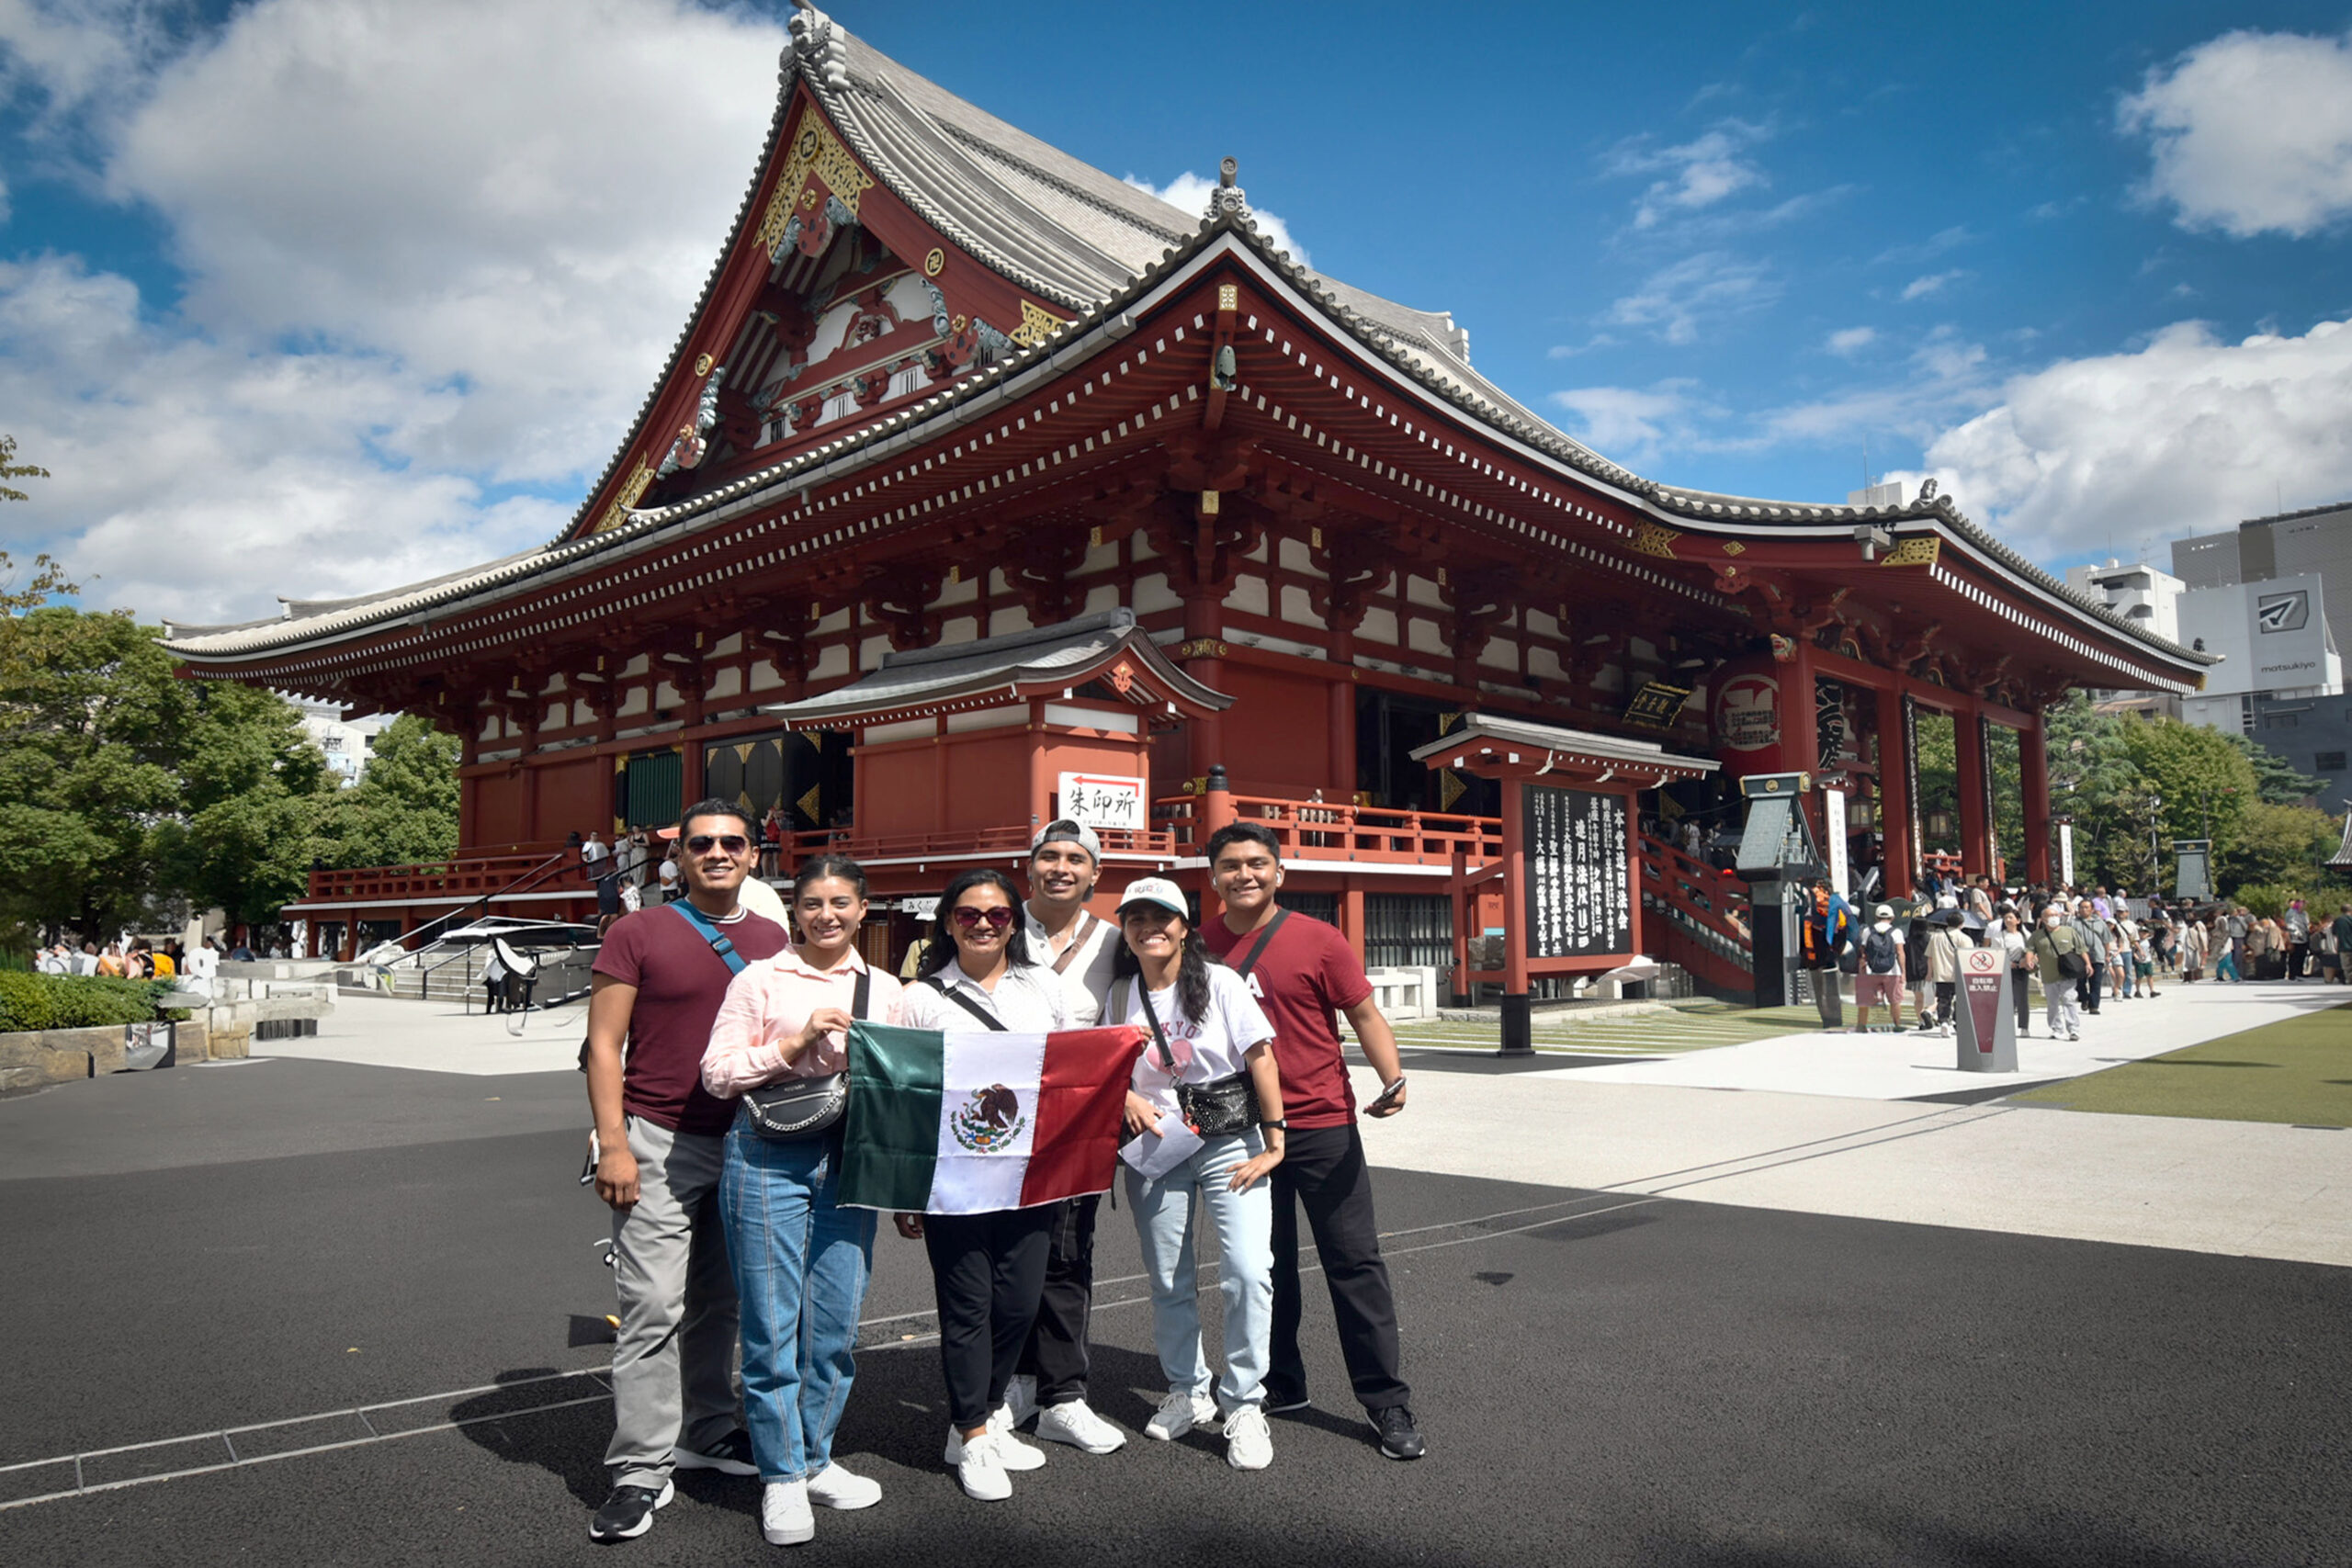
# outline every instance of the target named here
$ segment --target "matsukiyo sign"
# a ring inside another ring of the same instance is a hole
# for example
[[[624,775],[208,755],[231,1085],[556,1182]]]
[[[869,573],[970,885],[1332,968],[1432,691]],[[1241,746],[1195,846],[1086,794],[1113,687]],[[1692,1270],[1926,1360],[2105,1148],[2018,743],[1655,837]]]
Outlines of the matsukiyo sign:
[[[1148,827],[1148,781],[1143,778],[1065,773],[1058,774],[1058,819],[1067,819],[1095,829],[1140,830]]]

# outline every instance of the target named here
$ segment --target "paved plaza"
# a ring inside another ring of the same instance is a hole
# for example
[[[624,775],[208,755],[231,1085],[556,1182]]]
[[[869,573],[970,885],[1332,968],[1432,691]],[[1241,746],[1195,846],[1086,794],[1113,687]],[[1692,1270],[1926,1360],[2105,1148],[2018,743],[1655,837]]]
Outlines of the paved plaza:
[[[922,1248],[883,1234],[842,1454],[886,1485],[881,1507],[820,1517],[810,1561],[944,1562],[2275,1563],[2348,1562],[2352,1132],[2025,1107],[2001,1093],[2340,1003],[2346,991],[2278,985],[2183,991],[2108,1010],[2077,1055],[2027,1042],[2014,1084],[1951,1083],[1949,1041],[1796,1034],[1641,1060],[1412,1051],[1409,1112],[1367,1129],[1429,1460],[1383,1461],[1349,1404],[1322,1303],[1309,1306],[1316,1409],[1277,1421],[1272,1470],[1233,1473],[1212,1436],[1092,1459],[1061,1448],[1001,1506],[968,1502],[936,1462],[944,1415]],[[316,1040],[272,1043],[250,1063],[110,1077],[0,1104],[0,1157],[15,1261],[0,1294],[17,1335],[0,1432],[0,1562],[729,1562],[761,1554],[755,1483],[689,1476],[646,1540],[599,1550],[585,1539],[609,1423],[604,1209],[577,1183],[584,1122],[576,1010],[507,1022],[365,997],[348,999]],[[1095,1404],[1137,1431],[1158,1382],[1134,1238],[1124,1211],[1102,1225]]]

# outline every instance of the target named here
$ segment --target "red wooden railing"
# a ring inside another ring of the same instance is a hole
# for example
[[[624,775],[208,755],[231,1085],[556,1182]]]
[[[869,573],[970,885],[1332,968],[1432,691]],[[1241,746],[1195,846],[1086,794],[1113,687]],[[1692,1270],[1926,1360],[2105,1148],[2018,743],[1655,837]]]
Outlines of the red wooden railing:
[[[1025,857],[1030,846],[1031,829],[1016,826],[888,836],[866,836],[852,826],[838,829],[801,831],[784,836],[781,873],[787,873],[810,854],[833,852],[864,862],[883,862],[913,858],[1006,853]],[[1167,830],[1125,831],[1107,829],[1099,834],[1106,852],[1175,857],[1179,852]]]
[[[499,892],[569,849],[562,843],[518,846],[507,852],[405,865],[311,871],[309,898],[360,902],[417,898],[442,898]],[[575,862],[554,870],[535,884],[535,890],[586,890],[589,886],[588,868]]]
[[[1285,860],[1345,861],[1376,866],[1380,864],[1451,865],[1457,850],[1476,867],[1501,855],[1501,826],[1498,818],[1232,794],[1229,797],[1234,820],[1263,828],[1274,834]],[[1178,853],[1191,857],[1204,852],[1207,838],[1204,795],[1181,795],[1154,802],[1154,818],[1168,823]]]
[[[1749,932],[1749,903],[1744,885],[1736,876],[1710,866],[1666,841],[1644,835],[1641,840],[1644,900],[1650,949],[1722,989],[1741,989],[1753,983],[1752,943]]]

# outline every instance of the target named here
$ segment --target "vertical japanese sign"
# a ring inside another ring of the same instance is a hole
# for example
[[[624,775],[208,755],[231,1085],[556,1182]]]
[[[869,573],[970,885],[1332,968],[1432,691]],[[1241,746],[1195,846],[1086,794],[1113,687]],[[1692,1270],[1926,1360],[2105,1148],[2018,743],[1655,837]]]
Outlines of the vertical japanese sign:
[[[1138,830],[1148,827],[1147,781],[1141,778],[1063,773],[1058,775],[1058,818],[1097,829]]]
[[[1850,897],[1849,870],[1846,792],[1839,789],[1826,789],[1822,793],[1826,846],[1832,886],[1840,897]]]
[[[1917,706],[1915,699],[1907,692],[1901,697],[1901,740],[1903,750],[1902,766],[1905,782],[1908,854],[1911,863],[1904,869],[1906,874],[1916,871],[1922,861],[1924,850],[1918,764],[1917,726]],[[1890,883],[1894,873],[1889,868]]]
[[[1978,732],[1979,784],[1982,792],[1983,831],[1985,841],[1981,849],[1985,871],[1992,872],[1999,860],[1999,838],[1995,812],[1996,807],[1992,740],[1994,727],[1989,717],[1978,715]],[[1996,878],[2006,883],[2006,875]]]
[[[2070,888],[2075,882],[2074,850],[2071,823],[2061,824],[2058,830],[2061,857],[2060,884]]]
[[[1531,960],[1625,953],[1630,946],[1629,838],[1625,799],[1623,795],[1528,784],[1522,788],[1526,893],[1522,942]]]

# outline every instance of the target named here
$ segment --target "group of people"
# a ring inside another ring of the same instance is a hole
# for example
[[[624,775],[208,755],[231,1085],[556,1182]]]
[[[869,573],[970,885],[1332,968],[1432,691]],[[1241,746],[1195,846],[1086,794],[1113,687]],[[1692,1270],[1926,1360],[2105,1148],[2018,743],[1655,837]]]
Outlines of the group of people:
[[[206,990],[218,972],[220,953],[210,938],[204,939],[194,951],[186,949],[178,939],[168,939],[159,949],[146,937],[107,942],[102,949],[95,941],[85,941],[79,947],[62,940],[36,953],[33,967],[40,973],[68,976],[90,976],[142,979],[161,978],[187,980],[192,989]]]
[[[1140,1051],[1125,1087],[1121,1180],[1151,1285],[1155,1345],[1168,1392],[1141,1430],[1161,1441],[1216,1425],[1232,1468],[1264,1469],[1273,1455],[1269,1416],[1308,1405],[1298,1258],[1302,1206],[1333,1306],[1352,1392],[1382,1454],[1410,1461],[1425,1450],[1399,1369],[1399,1335],[1336,1016],[1344,1014],[1384,1088],[1363,1114],[1394,1116],[1408,1100],[1396,1046],[1361,964],[1336,929],[1278,906],[1283,870],[1274,836],[1249,822],[1224,829],[1204,846],[1222,913],[1196,922],[1174,883],[1148,876],[1126,885],[1109,920],[1090,910],[1102,870],[1100,840],[1084,825],[1057,820],[1034,838],[1024,893],[1001,871],[975,868],[947,884],[914,978],[906,982],[867,964],[856,942],[869,905],[865,873],[847,858],[819,854],[797,870],[785,928],[744,908],[741,891],[760,853],[757,826],[734,805],[710,800],[690,809],[680,829],[683,898],[614,923],[595,962],[584,1063],[595,1130],[594,1190],[612,1207],[620,1325],[614,1361],[613,1488],[590,1525],[601,1542],[643,1535],[684,1468],[761,1478],[763,1535],[779,1546],[813,1538],[815,1509],[872,1506],[883,1489],[834,1458],[879,1216],[840,1203],[842,1134],[781,1137],[743,1099],[843,1072],[854,1021],[945,1031],[1133,1028]],[[942,1460],[972,1499],[1000,1500],[1046,1456],[1018,1433],[1102,1456],[1124,1448],[1128,1435],[1089,1404],[1089,1335],[1098,1194],[982,1213],[896,1213],[894,1229],[923,1244],[931,1265],[948,1418]],[[1197,1294],[1202,1231],[1216,1232],[1224,1337],[1221,1371],[1204,1355]],[[741,1397],[729,1374],[740,1341]]]
[[[678,839],[670,839],[657,850],[655,837],[640,827],[617,835],[610,846],[593,829],[578,844],[578,855],[595,885],[600,919],[673,901],[678,896],[683,877]]]
[[[2321,979],[2343,979],[2352,944],[2352,903],[2332,921],[2312,919],[2301,898],[2290,900],[2284,921],[2259,919],[2241,905],[2202,909],[2152,897],[2136,906],[2120,887],[2001,889],[1985,874],[1964,880],[1940,877],[1922,870],[1917,898],[1902,906],[1880,902],[1864,923],[1826,878],[1811,882],[1799,893],[1799,966],[1815,972],[1815,998],[1825,1028],[1843,1032],[1840,973],[1853,976],[1858,1032],[1868,1032],[1873,1009],[1884,1007],[1892,1028],[1901,1030],[1907,993],[1919,1032],[1951,1034],[1962,953],[1974,946],[2001,949],[2019,1037],[2031,1035],[2030,986],[2038,982],[2043,994],[2046,1032],[2054,1039],[2079,1040],[2084,1018],[2098,1016],[2102,1001],[2154,998],[2161,977],[2195,982],[2210,961],[2216,979],[2240,980],[2251,971],[2266,978],[2301,978],[2308,961]]]

